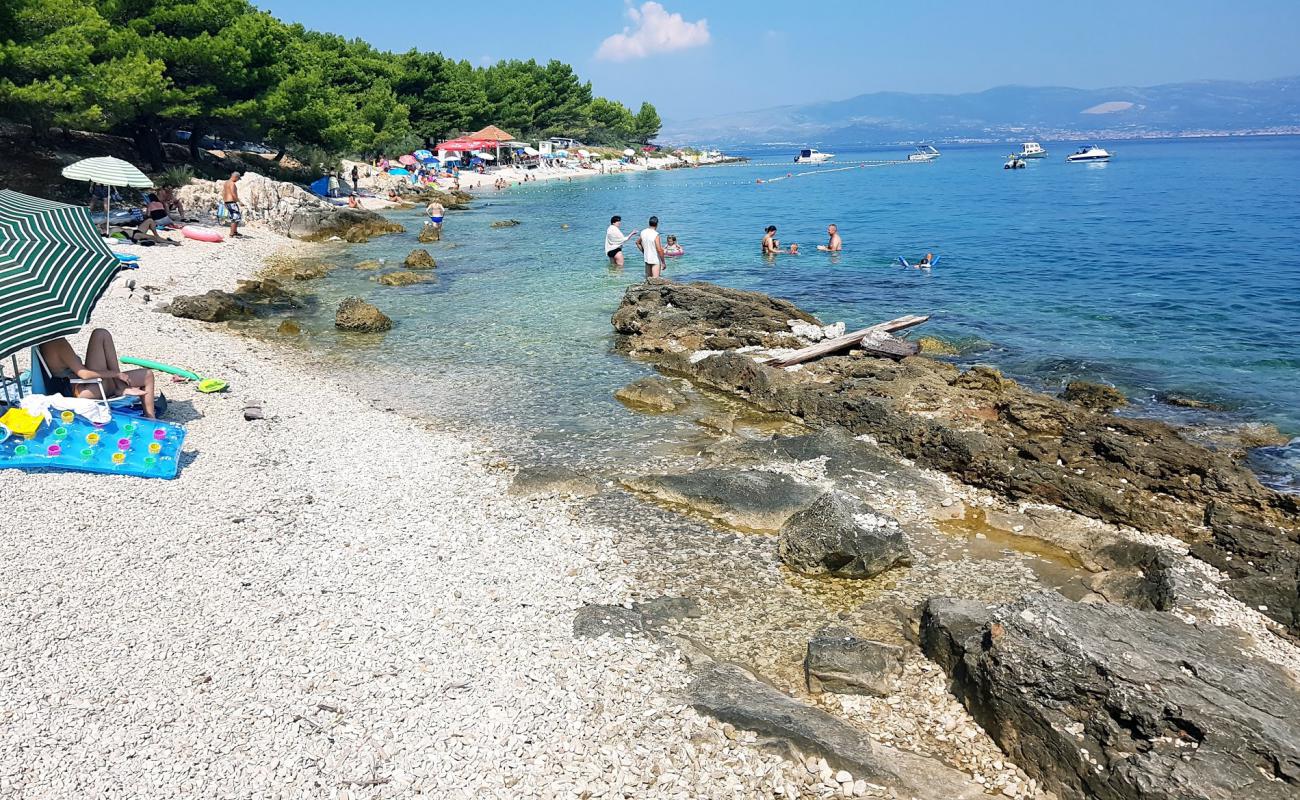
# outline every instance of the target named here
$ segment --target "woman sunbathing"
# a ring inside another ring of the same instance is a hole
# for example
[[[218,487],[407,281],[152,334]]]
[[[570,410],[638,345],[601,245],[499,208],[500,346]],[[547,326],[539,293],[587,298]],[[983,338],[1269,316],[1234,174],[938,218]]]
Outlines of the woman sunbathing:
[[[137,396],[141,398],[146,418],[155,419],[154,377],[152,370],[141,368],[123,371],[119,362],[112,336],[106,329],[98,328],[91,332],[87,346],[85,361],[80,360],[70,343],[63,337],[39,345],[39,351],[51,376],[46,388],[48,393],[96,400],[121,396]],[[102,397],[97,387],[85,384],[70,384],[72,378],[102,381]]]

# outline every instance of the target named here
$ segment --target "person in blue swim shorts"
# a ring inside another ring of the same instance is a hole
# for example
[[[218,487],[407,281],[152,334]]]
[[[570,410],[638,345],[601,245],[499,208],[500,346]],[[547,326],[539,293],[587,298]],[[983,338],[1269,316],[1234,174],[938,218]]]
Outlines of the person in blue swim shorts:
[[[426,211],[432,224],[440,228],[443,221],[445,210],[442,204],[435,200],[426,207]]]

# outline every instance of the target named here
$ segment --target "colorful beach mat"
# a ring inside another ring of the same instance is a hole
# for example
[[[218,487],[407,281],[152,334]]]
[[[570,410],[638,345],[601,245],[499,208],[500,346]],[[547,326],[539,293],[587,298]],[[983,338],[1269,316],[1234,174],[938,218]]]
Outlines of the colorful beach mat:
[[[139,477],[171,479],[176,477],[185,430],[178,425],[119,414],[103,425],[95,425],[78,416],[68,420],[56,413],[52,421],[41,425],[31,439],[12,434],[0,442],[0,468],[54,468],[97,473],[130,475]]]

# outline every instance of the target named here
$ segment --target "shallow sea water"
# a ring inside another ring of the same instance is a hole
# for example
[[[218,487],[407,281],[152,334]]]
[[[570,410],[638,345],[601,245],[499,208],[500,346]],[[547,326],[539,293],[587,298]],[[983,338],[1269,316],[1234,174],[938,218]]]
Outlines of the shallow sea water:
[[[404,288],[381,287],[351,265],[366,258],[386,258],[392,268],[413,248],[422,217],[411,212],[399,218],[410,231],[339,252],[340,269],[311,287],[320,295],[320,310],[302,318],[312,342],[370,363],[400,367],[411,379],[385,389],[403,406],[451,419],[489,421],[537,458],[614,469],[672,458],[707,442],[691,414],[655,417],[632,413],[613,400],[612,391],[651,370],[614,353],[610,318],[625,288],[641,279],[638,253],[628,244],[628,268],[612,271],[600,250],[610,214],[622,214],[626,231],[658,213],[661,232],[678,234],[687,251],[666,273],[677,280],[706,280],[787,297],[829,322],[844,320],[850,329],[908,312],[933,315],[919,332],[967,344],[959,363],[992,363],[1015,377],[1050,390],[1075,377],[1115,383],[1135,401],[1135,412],[1194,422],[1267,421],[1293,436],[1300,434],[1300,201],[1300,137],[1102,143],[1116,155],[1111,164],[1066,165],[1069,144],[1047,143],[1051,156],[1017,172],[1000,169],[1009,145],[949,147],[935,164],[854,164],[905,157],[905,149],[839,153],[836,163],[820,168],[795,166],[785,148],[751,152],[752,164],[541,183],[484,193],[470,211],[450,213],[443,242],[427,246],[439,263],[436,283]],[[332,330],[332,305],[348,294],[364,295],[397,321],[383,338],[344,336]],[[1295,484],[1300,446],[1261,452],[1256,462],[1277,485]],[[805,254],[765,260],[757,252],[765,225],[777,224],[782,243],[798,242]],[[1221,405],[1222,413],[1190,412],[1156,402],[1169,392]],[[829,221],[840,225],[846,250],[835,258],[814,252]],[[894,262],[899,254],[914,260],[928,249],[942,257],[933,271],[908,270]],[[514,218],[522,225],[494,230],[491,221]]]

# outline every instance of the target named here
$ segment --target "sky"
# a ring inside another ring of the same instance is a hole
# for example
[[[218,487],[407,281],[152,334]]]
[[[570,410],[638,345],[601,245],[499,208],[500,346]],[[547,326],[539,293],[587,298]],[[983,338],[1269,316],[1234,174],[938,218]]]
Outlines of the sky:
[[[1109,0],[1012,2],[963,0],[861,1],[695,0],[578,0],[449,6],[424,0],[366,0],[362,3],[313,0],[253,0],[260,7],[289,22],[364,40],[388,50],[428,49],[479,64],[505,59],[557,59],[572,64],[597,94],[635,106],[648,99],[668,122],[789,104],[841,99],[874,91],[962,93],[1008,84],[1089,88],[1150,85],[1201,79],[1254,80],[1300,75],[1300,0]]]

